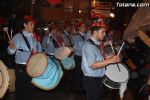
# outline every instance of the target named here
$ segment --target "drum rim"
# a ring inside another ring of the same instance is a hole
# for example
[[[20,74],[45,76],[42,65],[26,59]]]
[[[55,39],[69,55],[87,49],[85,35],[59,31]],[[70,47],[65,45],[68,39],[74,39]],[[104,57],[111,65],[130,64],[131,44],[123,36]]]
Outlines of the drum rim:
[[[27,74],[32,77],[37,77],[41,75],[31,75],[28,71],[28,66],[29,62],[32,57],[32,55],[28,60],[27,62],[26,69]],[[46,68],[48,65],[48,60],[47,55],[43,52],[39,52],[35,54],[41,54],[45,55],[45,56],[47,60],[46,59],[47,64],[44,71],[43,70],[42,74],[45,72]],[[34,55],[33,54],[33,56],[34,56]]]
[[[9,85],[9,79],[10,81],[9,76],[9,74],[6,66],[0,59],[0,63],[1,67],[0,70],[4,69],[3,70],[4,72],[1,71],[2,79],[2,85],[0,89],[0,98],[4,98],[3,97],[5,94],[7,90]],[[6,78],[6,76],[7,76],[7,77]]]
[[[120,89],[118,88],[114,88],[106,84],[105,83],[104,81],[106,80],[103,80],[103,84],[109,88],[112,89]],[[118,83],[118,82],[114,82],[117,83]],[[119,83],[119,84],[120,84],[121,83]]]
[[[121,64],[127,69],[128,75],[128,77],[125,81],[121,82],[114,81],[112,80],[108,77],[107,77],[106,73],[105,75],[108,79],[114,82],[121,83],[123,83],[129,80],[130,78],[130,72],[126,65],[123,63],[119,63],[117,64]],[[112,64],[110,64],[105,67],[107,67],[108,66]],[[106,69],[107,69],[108,68],[106,68]]]
[[[59,59],[60,60],[64,59],[66,57],[68,57],[68,56],[72,51],[71,52],[72,47],[60,47],[57,49],[56,50],[54,54],[55,58]],[[66,56],[63,58],[60,58],[56,56],[58,54],[56,52],[61,49],[63,48],[66,48],[70,50],[70,53]]]

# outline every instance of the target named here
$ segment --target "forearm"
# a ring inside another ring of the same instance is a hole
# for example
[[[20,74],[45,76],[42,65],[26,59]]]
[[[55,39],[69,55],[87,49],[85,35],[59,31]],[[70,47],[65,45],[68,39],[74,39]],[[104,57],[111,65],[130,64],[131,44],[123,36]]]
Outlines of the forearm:
[[[16,50],[16,48],[12,49],[8,46],[7,51],[9,52],[7,53],[11,55],[15,54]]]
[[[108,65],[111,64],[111,60],[109,59],[102,61],[98,61],[91,65],[91,67],[94,71],[96,69],[103,68]]]

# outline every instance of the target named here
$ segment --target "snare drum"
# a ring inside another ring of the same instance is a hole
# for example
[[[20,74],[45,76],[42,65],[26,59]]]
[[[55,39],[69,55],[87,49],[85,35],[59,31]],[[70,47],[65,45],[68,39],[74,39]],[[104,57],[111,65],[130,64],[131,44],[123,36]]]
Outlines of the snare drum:
[[[46,90],[50,90],[56,87],[59,83],[63,75],[63,72],[61,67],[58,61],[53,57],[48,57],[48,65],[45,71],[41,76],[32,78],[32,82],[33,84],[41,89]]]
[[[104,80],[103,81],[104,85],[108,87],[108,88],[115,89],[120,89],[121,83],[127,82],[129,79],[129,71],[126,66],[121,63],[118,63],[118,67],[117,64],[111,64],[106,67],[106,71]]]

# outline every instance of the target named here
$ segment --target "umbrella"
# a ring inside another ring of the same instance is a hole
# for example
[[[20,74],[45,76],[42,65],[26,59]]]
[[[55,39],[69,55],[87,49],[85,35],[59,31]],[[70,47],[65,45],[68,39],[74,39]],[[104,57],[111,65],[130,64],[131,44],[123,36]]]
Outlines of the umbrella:
[[[149,10],[150,12],[150,7],[141,7],[140,9],[139,7],[133,16],[130,22],[127,27],[123,36],[123,39],[128,41],[129,43],[130,41],[131,40],[137,37],[139,32],[137,31],[139,30],[146,31],[150,31],[150,15]],[[144,0],[145,3],[150,3],[150,0]]]

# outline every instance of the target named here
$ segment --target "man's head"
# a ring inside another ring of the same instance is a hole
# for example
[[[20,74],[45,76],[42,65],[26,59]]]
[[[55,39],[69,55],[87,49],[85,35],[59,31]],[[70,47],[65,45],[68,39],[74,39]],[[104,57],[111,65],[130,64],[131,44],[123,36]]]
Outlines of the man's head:
[[[25,15],[23,19],[23,24],[24,30],[30,33],[32,33],[34,30],[35,18],[34,20],[32,16]]]
[[[86,32],[86,24],[83,22],[79,22],[77,26],[78,27],[78,31],[83,32],[83,33]]]
[[[92,36],[94,36],[98,41],[102,41],[104,38],[106,34],[105,35],[106,28],[102,27],[100,27],[94,26],[96,27],[92,27],[91,30]]]
[[[49,33],[52,35],[56,34],[57,30],[57,26],[55,24],[51,24],[49,28]]]
[[[72,25],[71,22],[67,21],[69,22],[66,21],[64,27],[67,32],[70,33],[72,29]]]

